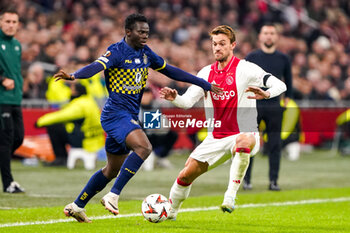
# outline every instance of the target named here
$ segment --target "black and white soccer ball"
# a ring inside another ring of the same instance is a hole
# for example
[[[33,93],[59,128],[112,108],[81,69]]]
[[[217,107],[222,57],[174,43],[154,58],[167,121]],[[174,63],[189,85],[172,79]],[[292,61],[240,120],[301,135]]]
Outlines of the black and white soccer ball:
[[[148,196],[147,196],[142,203],[142,213],[145,219],[149,221],[149,222],[156,223],[162,222],[167,219],[170,212],[171,207],[170,203],[166,197],[160,194],[152,194]]]

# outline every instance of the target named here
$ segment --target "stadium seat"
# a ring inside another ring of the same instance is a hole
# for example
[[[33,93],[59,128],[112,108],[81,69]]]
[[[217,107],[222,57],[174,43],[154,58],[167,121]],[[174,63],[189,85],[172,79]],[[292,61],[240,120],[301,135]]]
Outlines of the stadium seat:
[[[67,164],[68,169],[73,169],[75,166],[77,160],[80,159],[83,161],[85,169],[90,170],[94,169],[96,165],[97,155],[97,153],[93,152],[89,152],[85,150],[82,148],[71,148],[69,151],[68,155]]]

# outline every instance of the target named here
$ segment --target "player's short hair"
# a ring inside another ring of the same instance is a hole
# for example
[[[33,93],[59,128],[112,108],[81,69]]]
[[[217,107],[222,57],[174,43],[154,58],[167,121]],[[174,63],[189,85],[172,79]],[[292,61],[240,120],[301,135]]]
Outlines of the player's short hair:
[[[2,16],[6,13],[16,14],[19,15],[15,7],[13,6],[8,7],[3,9],[0,9],[0,18],[2,18]]]
[[[214,35],[223,34],[227,36],[230,40],[231,44],[232,43],[236,41],[235,31],[229,26],[225,25],[222,25],[215,27],[209,34],[212,39],[213,34]]]
[[[147,18],[143,15],[138,13],[136,13],[129,15],[125,20],[125,29],[127,29],[132,30],[136,22],[143,22],[148,23],[148,22]]]

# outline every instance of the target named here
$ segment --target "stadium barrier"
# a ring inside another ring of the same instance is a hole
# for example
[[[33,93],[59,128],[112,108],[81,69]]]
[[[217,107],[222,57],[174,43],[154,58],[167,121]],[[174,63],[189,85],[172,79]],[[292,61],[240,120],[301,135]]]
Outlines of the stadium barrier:
[[[304,107],[300,108],[300,120],[301,130],[303,134],[303,143],[317,146],[326,140],[332,140],[336,129],[336,118],[348,108],[342,107],[319,107]],[[25,128],[25,137],[46,134],[45,128],[40,128],[42,129],[35,128],[35,121],[41,116],[47,113],[56,110],[54,109],[24,108],[23,111],[23,116]],[[200,120],[205,120],[204,110],[201,108],[197,108],[186,110],[175,108],[162,108],[161,110],[164,115],[174,115],[185,118],[189,115]],[[187,136],[193,134],[199,130],[194,127],[189,127],[185,129],[181,129],[177,128],[173,129],[179,133],[179,138],[175,145],[176,148],[186,147],[184,149],[191,149],[193,145]]]

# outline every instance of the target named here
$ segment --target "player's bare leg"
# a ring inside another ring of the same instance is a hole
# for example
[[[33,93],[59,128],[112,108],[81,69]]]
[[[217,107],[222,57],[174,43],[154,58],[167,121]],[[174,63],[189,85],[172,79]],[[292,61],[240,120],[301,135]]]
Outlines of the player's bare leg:
[[[250,151],[254,148],[256,141],[255,137],[251,134],[247,133],[248,134],[242,134],[237,137],[236,141],[236,145],[232,154],[234,154],[234,158],[233,158],[230,170],[230,178],[227,191],[226,190],[223,203],[221,206],[222,211],[230,213],[233,212],[234,208],[236,195],[242,181],[245,175],[247,169],[249,165],[250,157]]]
[[[197,177],[204,173],[208,170],[208,163],[201,162],[189,157],[185,165],[184,169],[180,172],[171,189],[169,197],[171,204],[172,208],[169,215],[168,219],[172,219],[175,220],[179,209],[182,203],[189,195],[191,189],[192,183]]]
[[[119,172],[121,167],[128,155],[127,154],[123,155],[115,155],[107,152],[107,162],[106,166],[102,169],[104,176],[111,180],[117,176]],[[101,204],[109,211],[115,215],[119,214],[118,203],[119,197],[120,196],[110,192],[104,196],[101,200]]]

